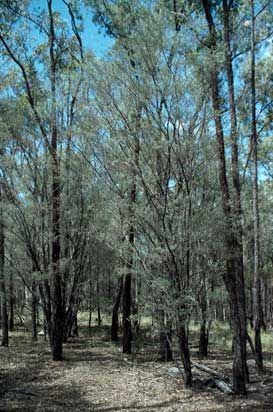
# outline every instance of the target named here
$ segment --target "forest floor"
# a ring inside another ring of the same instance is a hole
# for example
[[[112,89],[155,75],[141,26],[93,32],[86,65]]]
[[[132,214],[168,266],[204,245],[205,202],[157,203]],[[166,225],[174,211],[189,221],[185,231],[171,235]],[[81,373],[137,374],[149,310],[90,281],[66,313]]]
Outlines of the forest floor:
[[[238,397],[226,395],[217,389],[198,385],[198,380],[210,377],[194,368],[193,372],[196,383],[192,389],[185,389],[179,374],[172,373],[177,363],[162,363],[157,361],[157,356],[153,346],[139,348],[134,355],[123,356],[119,345],[109,342],[109,330],[102,328],[99,333],[72,339],[64,347],[64,361],[59,363],[51,361],[50,351],[46,342],[32,343],[29,334],[23,331],[11,333],[10,348],[0,348],[0,412],[110,412],[114,411],[123,412],[158,412],[249,411],[273,411],[273,390],[262,391],[258,388],[267,383],[273,383],[273,362],[272,355],[267,354],[265,375],[261,376],[256,375],[254,361],[249,362],[252,382],[249,387],[250,391],[247,397]],[[194,360],[221,372],[231,374],[231,357],[228,351],[218,350],[209,355],[208,359],[202,361],[193,355]]]

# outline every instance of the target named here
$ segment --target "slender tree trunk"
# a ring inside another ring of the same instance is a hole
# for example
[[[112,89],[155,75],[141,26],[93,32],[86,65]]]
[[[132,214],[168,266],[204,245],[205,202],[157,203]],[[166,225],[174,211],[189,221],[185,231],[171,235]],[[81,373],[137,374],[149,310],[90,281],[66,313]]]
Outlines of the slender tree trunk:
[[[2,193],[2,189],[0,186],[0,281],[1,303],[1,319],[2,335],[1,346],[7,347],[9,343],[8,324],[7,298],[6,293],[5,274],[4,269],[5,269],[4,265],[5,257],[5,242],[4,225],[3,216]]]
[[[130,318],[131,314],[131,273],[128,273],[125,277],[124,281],[123,294],[123,353],[131,353],[131,344],[132,339],[131,320]],[[132,268],[128,267],[129,271]]]
[[[89,331],[91,330],[92,316],[92,283],[90,278],[89,283],[89,312],[88,327]]]
[[[203,279],[202,278],[202,283],[200,295],[200,299],[201,319],[200,327],[199,342],[199,355],[203,357],[207,357],[208,353],[209,331],[209,327],[207,324],[207,315],[208,317],[207,308],[207,295],[206,282],[205,275]]]
[[[132,167],[132,182],[130,191],[129,216],[129,220],[130,224],[128,236],[128,244],[129,242],[127,265],[127,273],[125,276],[123,290],[123,353],[131,353],[132,330],[131,319],[130,319],[132,307],[132,297],[131,293],[132,285],[132,270],[134,266],[134,254],[135,232],[135,228],[133,223],[134,215],[134,211],[136,200],[136,181],[138,164],[140,147],[139,146],[139,141],[138,137],[135,137],[134,144],[134,155]],[[141,116],[141,106],[137,107],[136,122],[136,136],[139,132],[139,123]]]
[[[132,305],[133,323],[133,330],[136,335],[139,331],[140,324],[138,316],[139,311],[138,304],[138,279],[134,278],[133,279],[133,298]]]
[[[208,334],[207,323],[206,318],[202,316],[200,327],[199,342],[199,355],[203,357],[207,357],[208,355]]]
[[[165,318],[165,314],[163,310],[162,310],[160,314],[160,329],[161,329],[159,337],[160,339],[160,357],[161,361],[169,362],[173,360],[172,349],[171,350],[172,334],[172,328],[170,322],[167,322]]]
[[[124,278],[123,295],[123,353],[131,353],[132,330],[131,319],[130,320],[132,305],[132,298],[131,294],[132,282],[132,276],[131,272],[133,268],[133,258],[134,250],[133,252],[135,234],[135,230],[133,225],[131,225],[129,231],[128,239],[129,241],[129,249],[128,251],[129,255],[126,266],[127,266],[127,273]],[[130,194],[130,207],[129,205],[130,221],[133,217],[133,205],[135,201],[136,197],[136,185],[133,181],[132,188]]]
[[[192,373],[191,366],[190,353],[188,343],[188,337],[187,333],[186,326],[183,320],[180,320],[179,323],[178,333],[179,341],[179,348],[182,361],[185,374],[184,381],[186,387],[188,387],[192,386]]]
[[[53,360],[58,361],[62,361],[62,348],[63,338],[64,316],[63,304],[62,285],[62,278],[60,268],[60,258],[61,254],[60,241],[60,183],[59,168],[57,154],[57,136],[56,131],[54,128],[52,138],[53,164],[53,184],[52,189],[53,205],[52,209],[53,213],[52,222],[53,233],[52,250],[53,285],[53,307],[52,336],[52,350]]]
[[[50,69],[51,95],[51,144],[50,149],[52,161],[51,165],[52,167],[52,230],[53,234],[52,247],[52,273],[53,281],[52,334],[51,344],[53,361],[62,361],[64,318],[63,295],[63,280],[60,267],[61,249],[60,228],[61,210],[60,212],[61,200],[61,188],[59,164],[58,151],[58,137],[57,118],[56,79],[56,70],[57,64],[55,52],[55,39],[54,20],[52,6],[52,0],[48,0],[48,8],[50,25],[49,36]]]
[[[120,304],[122,294],[123,286],[123,279],[121,279],[120,282],[118,294],[116,298],[112,313],[112,317],[111,334],[111,340],[114,341],[118,341],[118,312]]]
[[[71,335],[74,337],[78,337],[79,335],[78,323],[77,314],[78,311],[77,310],[74,314],[72,327],[72,331]]]
[[[234,338],[233,387],[236,394],[246,394],[246,384],[248,381],[248,376],[246,344],[247,338],[245,303],[245,295],[243,265],[243,251],[241,235],[238,231],[240,214],[239,209],[240,203],[238,203],[240,192],[238,173],[238,158],[236,154],[236,135],[235,135],[232,149],[233,175],[233,183],[234,189],[237,193],[234,204],[237,205],[238,215],[233,213],[231,209],[231,202],[226,171],[225,146],[221,115],[219,84],[219,76],[215,60],[215,53],[217,45],[217,35],[211,11],[211,6],[209,0],[202,0],[210,35],[210,41],[209,50],[211,54],[210,81],[217,143],[219,170],[219,179],[222,202],[222,208],[225,221],[224,235],[224,239],[226,259],[226,271],[224,276],[224,280],[229,296],[232,330]]]
[[[163,331],[165,332],[160,332],[160,360],[165,362],[169,362],[173,361],[172,349],[171,348],[172,336],[171,332],[167,331]]]
[[[12,331],[14,330],[14,292],[13,277],[11,273],[10,277],[9,288],[9,309],[10,313],[9,320],[9,330]]]
[[[38,340],[37,331],[37,288],[36,283],[37,282],[33,281],[32,286],[32,299],[31,306],[32,324],[32,339],[33,341],[37,341]]]
[[[97,283],[97,318],[98,326],[100,326],[102,322],[101,316],[100,299],[100,283],[99,278],[98,276]]]
[[[42,283],[39,283],[38,287],[41,299],[43,310],[43,326],[45,330],[45,336],[48,335],[50,343],[51,345],[52,335],[52,306],[51,291],[49,283],[47,279]]]
[[[249,320],[250,328],[253,329],[254,327],[253,319],[254,321],[253,314],[253,291],[251,287],[250,291],[249,302]]]
[[[261,336],[261,329],[264,325],[262,304],[261,287],[261,275],[260,252],[260,238],[259,205],[258,182],[258,157],[257,153],[258,145],[258,141],[256,119],[256,96],[255,61],[255,29],[254,0],[250,0],[251,8],[251,20],[252,24],[251,31],[251,94],[252,116],[252,138],[253,160],[253,208],[254,230],[254,270],[253,293],[253,313],[254,317],[255,345],[257,364],[259,371],[263,371],[263,360]]]

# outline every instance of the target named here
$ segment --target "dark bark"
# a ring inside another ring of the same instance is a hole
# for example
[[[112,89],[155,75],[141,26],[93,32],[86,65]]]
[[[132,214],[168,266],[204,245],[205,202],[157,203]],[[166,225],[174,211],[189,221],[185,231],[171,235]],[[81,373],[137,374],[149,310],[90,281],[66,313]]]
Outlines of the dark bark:
[[[1,319],[2,335],[1,346],[7,347],[9,343],[8,325],[8,321],[7,298],[6,291],[5,272],[4,273],[5,266],[4,264],[5,260],[5,241],[4,224],[3,220],[2,197],[2,189],[0,186],[0,281],[1,303]]]
[[[102,322],[101,316],[100,299],[100,285],[99,278],[98,276],[97,283],[97,320],[98,326],[100,326]]]
[[[11,274],[10,278],[9,287],[9,314],[10,312],[9,321],[9,330],[12,331],[14,330],[14,288],[13,281],[13,277]]]
[[[250,0],[251,8],[251,20],[252,24],[251,31],[251,101],[252,111],[251,109],[252,117],[252,142],[253,164],[253,209],[254,231],[254,270],[253,293],[253,313],[255,338],[254,342],[256,355],[256,360],[259,371],[263,371],[263,359],[261,335],[261,328],[264,327],[261,290],[261,275],[260,252],[260,224],[258,176],[258,155],[257,151],[258,147],[258,143],[256,111],[256,94],[255,51],[255,29],[254,0]]]
[[[173,360],[172,350],[171,346],[172,340],[172,325],[170,321],[166,321],[165,317],[165,313],[162,309],[160,312],[160,317],[159,321],[160,325],[160,329],[161,329],[159,337],[160,343],[160,357],[161,361],[163,361],[168,362]]]
[[[250,301],[249,306],[250,304],[249,311],[249,321],[251,329],[255,328],[254,327],[254,322],[253,324],[254,319],[253,314],[253,292],[251,288],[250,293]]]
[[[123,353],[127,353],[130,354],[131,352],[131,343],[132,339],[131,320],[130,318],[131,314],[131,273],[128,273],[125,277],[124,281],[123,294]]]
[[[209,339],[208,341],[209,334],[207,326],[207,323],[205,318],[204,317],[201,321],[199,339],[199,355],[203,357],[207,357],[208,355],[208,345]]]
[[[140,147],[139,146],[139,141],[138,137],[135,137],[134,146],[134,156],[132,168],[132,182],[130,192],[129,215],[129,220],[130,224],[128,234],[128,244],[129,242],[127,265],[126,263],[127,274],[125,275],[123,291],[123,353],[131,353],[132,330],[131,319],[130,319],[132,307],[132,298],[131,294],[132,284],[132,271],[134,264],[134,256],[135,228],[133,223],[134,215],[134,210],[136,199],[136,181]],[[136,124],[136,134],[140,133],[139,132],[139,123],[141,115],[141,106],[137,107]]]
[[[234,348],[233,377],[233,389],[236,394],[246,394],[246,384],[248,381],[248,374],[246,352],[246,342],[247,338],[246,323],[244,278],[243,269],[243,250],[241,238],[240,219],[240,191],[238,171],[238,156],[236,152],[237,138],[235,132],[233,136],[232,148],[233,187],[235,192],[234,211],[231,210],[231,201],[226,170],[225,147],[221,113],[219,85],[219,76],[214,54],[217,46],[217,35],[212,15],[210,2],[207,0],[202,0],[209,31],[210,38],[208,47],[211,55],[210,80],[217,144],[219,171],[219,181],[221,193],[223,216],[224,214],[224,240],[226,260],[226,271],[224,277],[224,281],[228,292],[229,298]],[[230,96],[230,101],[231,117],[234,113],[233,110],[232,96]],[[234,83],[229,81],[229,94]],[[231,128],[234,128],[234,120],[231,119]],[[226,68],[230,69],[228,59]]]
[[[199,355],[203,357],[207,357],[208,353],[209,333],[209,325],[207,325],[207,295],[206,282],[205,275],[202,280],[199,303],[201,311],[201,321],[200,325],[199,344]]]
[[[133,334],[138,334],[139,332],[140,326],[140,322],[138,316],[139,311],[138,302],[138,279],[134,278],[133,281],[133,290],[132,309],[133,320],[132,324],[133,330]]]
[[[63,336],[63,343],[66,343],[69,338],[71,337],[73,322],[73,315],[72,308],[70,308],[66,313],[65,320]]]
[[[32,324],[32,339],[33,341],[37,341],[38,340],[37,331],[37,288],[36,283],[37,282],[33,281],[32,286],[32,299],[31,306]]]
[[[89,281],[89,314],[88,325],[88,329],[91,330],[92,316],[92,283],[90,279]]]
[[[52,230],[53,234],[52,247],[52,266],[53,288],[52,311],[52,335],[51,342],[53,361],[62,361],[64,317],[63,298],[63,281],[60,266],[61,251],[60,228],[60,221],[61,215],[60,211],[61,193],[61,188],[58,153],[58,140],[57,117],[56,109],[57,105],[56,92],[56,57],[54,49],[55,47],[55,39],[54,20],[52,6],[52,0],[48,0],[48,8],[50,25],[49,36],[50,71],[51,97],[51,145],[50,147],[52,163],[51,161],[52,173]]]
[[[72,331],[71,333],[72,337],[78,337],[79,335],[78,323],[77,316],[77,311],[74,315],[73,320]]]
[[[77,315],[79,309],[80,303],[80,299],[74,295],[74,299],[72,296],[72,301],[70,302],[69,307],[66,313],[65,319],[63,339],[64,344],[66,341],[67,343],[67,339],[75,336],[78,336],[78,332]]]
[[[173,361],[172,349],[171,348],[172,336],[171,331],[162,331],[160,334],[160,359],[161,361],[168,362]]]
[[[120,282],[119,289],[115,302],[112,313],[111,335],[111,340],[114,341],[118,341],[118,327],[119,329],[118,320],[118,310],[119,310],[122,293],[123,287],[123,279],[121,279]]]
[[[43,310],[44,322],[44,327],[46,330],[45,336],[48,335],[51,344],[52,334],[52,316],[51,291],[50,286],[48,280],[44,280],[43,284],[39,283],[38,287],[41,299]]]
[[[183,320],[181,320],[179,326],[178,332],[179,342],[179,349],[180,353],[185,375],[184,378],[184,383],[186,387],[188,387],[192,386],[192,373],[190,355],[189,347],[188,342],[188,337],[186,329],[186,326]]]

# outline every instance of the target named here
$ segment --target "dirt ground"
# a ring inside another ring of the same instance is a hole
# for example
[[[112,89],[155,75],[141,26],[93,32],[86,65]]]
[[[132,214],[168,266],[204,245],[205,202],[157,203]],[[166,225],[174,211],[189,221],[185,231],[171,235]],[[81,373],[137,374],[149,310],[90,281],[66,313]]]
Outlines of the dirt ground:
[[[192,390],[184,389],[181,377],[170,369],[178,366],[174,363],[168,364],[157,362],[153,353],[143,349],[133,356],[125,356],[120,352],[120,347],[109,342],[106,336],[81,337],[72,340],[64,346],[64,361],[59,363],[52,362],[47,344],[41,341],[33,345],[27,333],[17,333],[12,335],[9,348],[0,348],[0,412],[97,412],[109,412],[113,411],[124,412],[160,412],[247,411],[273,411],[273,390],[269,388],[273,381],[273,367],[272,358],[265,362],[267,372],[262,376],[255,375],[254,361],[250,361],[251,383],[248,396],[243,398],[225,395],[217,389],[199,386],[197,381],[209,377],[194,368],[193,371],[196,383]],[[231,359],[228,353],[219,352],[210,356],[206,361],[195,360],[221,372],[230,373]]]

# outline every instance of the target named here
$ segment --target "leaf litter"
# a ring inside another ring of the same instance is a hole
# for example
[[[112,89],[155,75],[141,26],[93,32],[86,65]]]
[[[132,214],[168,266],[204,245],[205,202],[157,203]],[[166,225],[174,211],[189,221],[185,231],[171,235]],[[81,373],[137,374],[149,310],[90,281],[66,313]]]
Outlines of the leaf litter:
[[[33,343],[25,332],[17,332],[12,335],[10,348],[0,348],[0,412],[90,412],[195,412],[233,412],[246,411],[250,412],[273,411],[273,379],[273,362],[266,362],[266,373],[262,376],[257,375],[254,362],[250,361],[251,382],[248,397],[238,397],[225,395],[215,388],[198,384],[209,377],[194,368],[195,384],[192,389],[184,388],[181,374],[175,373],[176,363],[161,363],[156,360],[156,353],[141,351],[132,355],[123,355],[118,345],[109,343],[103,335],[100,339],[96,336],[75,338],[64,346],[64,361],[57,363],[52,361],[50,351],[46,342]],[[202,363],[226,375],[231,375],[231,354],[218,351]],[[194,360],[201,361],[193,355]]]

